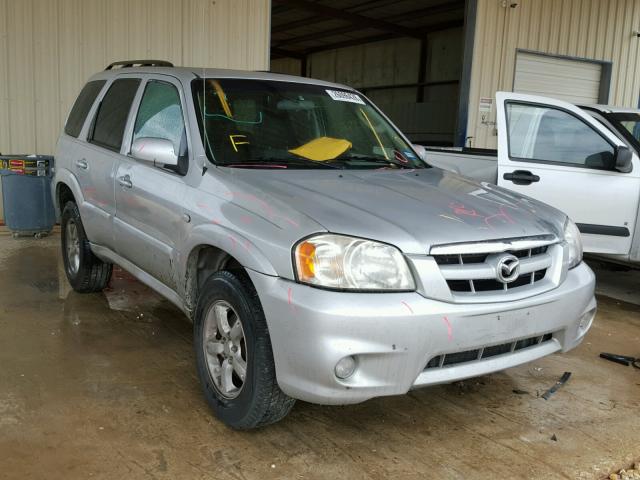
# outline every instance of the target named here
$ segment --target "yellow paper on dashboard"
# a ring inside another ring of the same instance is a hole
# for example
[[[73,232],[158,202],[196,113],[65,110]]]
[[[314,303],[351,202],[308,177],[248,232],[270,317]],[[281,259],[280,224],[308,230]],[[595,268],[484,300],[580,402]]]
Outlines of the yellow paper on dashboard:
[[[307,159],[317,161],[326,161],[334,159],[342,154],[352,147],[352,143],[344,139],[339,139],[328,137],[319,137],[297,148],[288,151],[291,153]]]

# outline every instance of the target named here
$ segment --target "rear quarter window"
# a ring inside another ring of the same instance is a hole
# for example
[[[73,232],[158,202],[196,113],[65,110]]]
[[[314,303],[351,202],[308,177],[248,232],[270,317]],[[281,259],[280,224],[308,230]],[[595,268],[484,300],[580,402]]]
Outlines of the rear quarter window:
[[[95,80],[87,83],[83,88],[77,98],[71,110],[64,130],[66,134],[77,138],[81,131],[87,116],[96,98],[106,82],[106,80]]]
[[[115,151],[119,151],[123,140],[123,136],[131,106],[141,81],[140,79],[128,78],[115,80],[111,85],[102,100],[95,118],[90,141],[98,145]]]

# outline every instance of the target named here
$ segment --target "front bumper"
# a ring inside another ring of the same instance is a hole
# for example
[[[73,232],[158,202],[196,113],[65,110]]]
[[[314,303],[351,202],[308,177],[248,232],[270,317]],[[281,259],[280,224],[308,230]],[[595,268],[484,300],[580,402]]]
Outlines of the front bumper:
[[[595,277],[590,268],[583,263],[568,272],[565,281],[554,290],[516,301],[479,304],[456,304],[430,300],[417,293],[351,293],[327,291],[250,271],[250,275],[259,295],[270,331],[278,382],[283,391],[294,398],[321,404],[344,404],[357,403],[373,397],[406,393],[411,388],[450,382],[501,370],[560,351],[565,352],[577,346],[590,327],[596,308],[594,295]],[[553,335],[549,341],[487,358],[435,368],[426,368],[428,361],[440,355],[469,351],[549,334]],[[354,374],[345,380],[338,379],[334,373],[336,362],[350,354],[356,358],[357,368]]]

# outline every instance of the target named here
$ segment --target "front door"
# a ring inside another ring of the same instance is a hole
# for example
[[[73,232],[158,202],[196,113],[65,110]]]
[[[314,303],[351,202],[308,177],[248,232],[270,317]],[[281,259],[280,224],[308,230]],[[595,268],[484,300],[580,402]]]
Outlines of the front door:
[[[183,213],[182,204],[185,195],[186,185],[184,179],[188,169],[188,152],[186,131],[182,105],[178,87],[171,80],[149,79],[144,87],[144,92],[134,122],[128,146],[138,138],[161,138],[173,141],[175,154],[180,158],[178,166],[166,167],[134,158],[130,154],[122,158],[116,173],[116,217],[114,223],[114,231],[117,242],[117,253],[172,289],[176,289],[176,280],[174,276],[177,247],[184,235],[188,218]]]
[[[565,212],[580,227],[586,252],[608,254],[629,254],[631,245],[640,195],[640,161],[634,153],[632,172],[628,173],[617,171],[615,166],[617,147],[626,145],[619,138],[585,112],[570,103],[538,96],[497,92],[498,117],[498,184],[551,205]]]

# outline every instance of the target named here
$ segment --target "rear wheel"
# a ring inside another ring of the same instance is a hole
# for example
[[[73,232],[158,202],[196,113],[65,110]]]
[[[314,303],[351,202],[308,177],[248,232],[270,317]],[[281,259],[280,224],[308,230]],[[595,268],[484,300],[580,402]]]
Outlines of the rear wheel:
[[[66,276],[73,289],[80,293],[89,293],[101,291],[106,287],[110,279],[112,271],[112,264],[101,261],[91,251],[89,242],[86,236],[77,206],[74,202],[68,202],[64,207],[61,218],[62,253]]]
[[[288,414],[295,401],[282,392],[277,383],[271,344],[266,322],[255,288],[246,277],[223,271],[213,275],[206,281],[199,299],[194,320],[194,340],[198,373],[207,402],[218,417],[226,424],[237,429],[250,429],[277,422]]]

